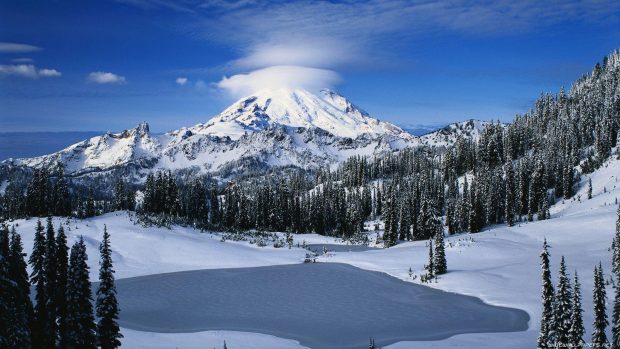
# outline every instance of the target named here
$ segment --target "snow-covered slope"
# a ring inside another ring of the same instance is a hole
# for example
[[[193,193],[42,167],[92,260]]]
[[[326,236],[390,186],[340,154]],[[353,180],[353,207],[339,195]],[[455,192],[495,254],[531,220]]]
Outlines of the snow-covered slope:
[[[241,172],[250,168],[254,169],[269,168],[276,166],[291,166],[310,168],[333,165],[353,155],[369,155],[397,150],[418,144],[418,139],[394,125],[373,118],[342,96],[326,89],[317,95],[304,90],[279,89],[260,92],[240,100],[206,123],[180,129],[161,135],[151,135],[147,124],[140,124],[136,128],[116,134],[108,134],[86,140],[53,154],[27,159],[6,160],[3,164],[30,167],[52,167],[59,163],[63,164],[67,173],[74,175],[118,169],[147,170],[167,169],[172,170],[189,170],[202,173]]]
[[[582,287],[586,340],[590,338],[593,320],[592,301],[592,270],[601,260],[606,277],[610,276],[612,255],[609,249],[614,233],[617,207],[616,199],[620,194],[620,160],[610,159],[598,170],[582,178],[574,200],[561,201],[551,207],[552,218],[548,220],[523,223],[510,227],[503,225],[491,227],[478,234],[462,234],[446,238],[448,271],[438,282],[427,285],[449,291],[476,296],[491,304],[515,307],[527,311],[532,319],[526,332],[465,334],[439,341],[403,342],[390,345],[389,349],[430,348],[508,348],[515,349],[535,347],[541,312],[540,297],[541,283],[539,254],[545,237],[551,246],[551,266],[555,283],[561,256],[566,257],[567,269],[572,273],[576,270],[579,274]],[[199,269],[301,263],[305,252],[296,248],[275,249],[271,247],[259,248],[244,242],[220,242],[218,237],[200,233],[190,228],[174,227],[172,229],[134,226],[125,213],[113,213],[81,221],[71,220],[67,232],[71,243],[80,235],[84,236],[90,258],[91,278],[96,279],[98,244],[101,239],[104,223],[111,232],[114,264],[119,278],[172,271]],[[221,331],[190,333],[153,333],[124,330],[123,346],[134,348],[160,348],[179,347],[188,348],[221,347],[224,339],[230,347],[265,348],[304,348],[296,342],[258,334]],[[402,243],[393,248],[359,252],[332,252],[318,258],[318,262],[334,262],[347,263],[364,269],[381,271],[410,282],[420,282],[409,277],[409,267],[416,274],[421,274],[428,257],[428,248],[425,241]],[[25,253],[31,253],[35,219],[16,221],[18,231],[24,239]],[[311,235],[295,235],[296,242],[319,243],[340,243],[336,239]],[[608,285],[607,313],[611,314],[613,287]],[[591,178],[593,186],[593,199],[587,200],[587,181]],[[56,225],[66,220],[55,220]]]
[[[372,117],[344,97],[327,89],[321,90],[319,96],[302,89],[279,89],[277,90],[264,90],[239,100],[205,124],[200,124],[188,129],[194,133],[218,136],[228,136],[234,139],[241,137],[244,133],[259,131],[275,124],[307,128],[320,128],[338,137],[356,138],[364,134],[373,136],[388,135],[399,136],[409,140],[414,138],[398,127],[389,123],[380,121]]]

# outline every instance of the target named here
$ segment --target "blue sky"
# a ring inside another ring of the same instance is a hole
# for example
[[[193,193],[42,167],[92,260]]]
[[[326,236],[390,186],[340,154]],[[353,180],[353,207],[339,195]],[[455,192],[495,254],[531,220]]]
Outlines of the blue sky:
[[[369,1],[278,1],[274,2],[205,0],[45,1],[0,1],[0,131],[38,131],[121,130],[146,120],[154,131],[160,132],[204,122],[244,94],[260,87],[297,86],[311,89],[329,85],[378,118],[402,125],[440,125],[469,118],[510,120],[515,114],[525,112],[542,91],[555,92],[586,72],[612,50],[620,47],[620,1],[492,1],[478,2],[455,0],[434,2],[395,0]]]

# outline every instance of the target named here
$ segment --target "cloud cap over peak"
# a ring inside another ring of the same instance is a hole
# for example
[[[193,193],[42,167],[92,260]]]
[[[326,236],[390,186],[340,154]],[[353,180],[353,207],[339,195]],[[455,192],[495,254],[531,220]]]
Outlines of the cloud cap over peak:
[[[264,68],[247,73],[239,74],[223,78],[217,83],[217,87],[226,91],[236,97],[241,97],[264,89],[268,89],[272,90],[282,88],[302,88],[312,90],[333,86],[341,81],[340,77],[336,72],[325,69],[288,65],[281,65]]]

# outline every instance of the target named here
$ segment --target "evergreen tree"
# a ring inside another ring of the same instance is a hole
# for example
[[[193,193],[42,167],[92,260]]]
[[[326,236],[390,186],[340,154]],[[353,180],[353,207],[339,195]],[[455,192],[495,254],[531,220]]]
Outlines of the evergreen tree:
[[[594,274],[593,302],[594,304],[594,318],[592,338],[592,345],[596,348],[603,348],[607,346],[608,342],[605,329],[608,323],[606,312],[606,294],[602,269],[602,265],[600,263],[599,266],[595,267]]]
[[[572,164],[569,163],[564,165],[563,172],[563,195],[565,199],[567,199],[571,198],[574,194],[573,190],[574,182],[574,170]]]
[[[583,311],[581,303],[581,285],[580,285],[577,272],[575,270],[574,281],[573,298],[571,308],[571,326],[569,332],[569,340],[570,348],[581,349],[584,345],[583,337],[585,333],[583,322]]]
[[[60,349],[66,349],[68,345],[67,322],[67,303],[66,299],[68,271],[68,254],[69,250],[67,244],[67,239],[62,225],[60,225],[57,230],[56,243],[56,264],[57,270],[55,296],[56,311],[58,328],[57,329],[57,347]]]
[[[507,163],[505,166],[505,209],[504,220],[508,226],[513,226],[515,221],[515,186],[514,171],[511,163]]]
[[[445,251],[444,235],[442,230],[436,234],[435,240],[434,261],[435,274],[438,275],[443,274],[447,272],[447,265]]]
[[[46,336],[49,336],[48,343],[55,343],[57,335],[56,308],[56,296],[57,262],[57,258],[55,233],[51,217],[47,217],[47,222],[45,244],[46,242],[45,255],[45,263],[44,267],[45,277],[45,287],[46,303],[45,307],[47,312],[47,322],[44,329]]]
[[[64,168],[61,163],[58,172],[58,178],[54,186],[53,191],[53,201],[52,205],[53,207],[54,215],[61,216],[71,216],[71,199],[67,183],[65,179],[64,172]]]
[[[592,198],[592,182],[590,177],[588,181],[587,198],[590,199]]]
[[[32,343],[34,348],[48,348],[53,346],[53,342],[51,342],[52,335],[45,332],[48,327],[48,323],[47,298],[48,300],[46,281],[47,274],[45,268],[47,264],[46,257],[46,242],[44,232],[44,227],[39,219],[36,226],[33,249],[29,259],[32,271],[30,276],[31,282],[35,287],[35,299],[36,303],[34,307],[34,319],[31,330],[32,332]]]
[[[543,245],[543,249],[540,255],[541,259],[542,279],[542,301],[543,309],[541,318],[540,331],[537,341],[537,348],[541,349],[546,348],[550,348],[552,344],[553,306],[554,302],[554,289],[551,278],[551,274],[549,264],[549,258],[548,245],[545,238]]]
[[[95,322],[93,314],[91,288],[89,280],[89,268],[87,264],[87,260],[86,247],[82,237],[81,239],[72,246],[70,256],[70,263],[68,271],[67,290],[66,296],[67,302],[67,347],[71,349],[96,349]]]
[[[620,283],[620,206],[617,210],[617,215],[615,235],[612,241],[612,249],[613,253],[612,260],[612,270],[613,274],[616,279],[616,283]]]
[[[616,285],[614,288],[614,299],[612,317],[611,330],[612,334],[611,347],[613,349],[620,349],[620,285]]]
[[[434,254],[433,249],[433,244],[432,240],[429,239],[429,254],[428,263],[425,267],[426,271],[426,279],[429,280],[433,279],[435,276]]]
[[[11,235],[8,260],[9,264],[9,277],[16,285],[16,291],[14,300],[15,304],[15,315],[12,320],[14,328],[18,329],[12,338],[9,338],[9,348],[24,349],[31,348],[31,331],[30,329],[33,309],[30,297],[30,285],[27,272],[27,265],[24,259],[23,248],[20,235],[15,230],[14,225],[11,231]]]
[[[613,349],[620,349],[620,285],[617,283],[620,283],[620,207],[617,211],[616,230],[612,246],[613,248],[612,271],[616,281],[614,288],[614,302],[612,316],[612,338],[611,345]]]
[[[0,348],[9,348],[11,343],[11,338],[13,335],[14,330],[12,325],[13,319],[13,314],[16,309],[14,300],[16,285],[14,281],[10,279],[9,268],[9,258],[8,227],[3,224],[0,228]]]
[[[571,317],[572,311],[571,306],[572,299],[570,282],[566,270],[564,255],[561,259],[556,295],[555,298],[554,321],[554,338],[553,338],[556,347],[568,347],[569,343],[569,335],[571,324]]]
[[[116,292],[110,244],[110,236],[105,225],[104,230],[103,240],[100,246],[100,258],[99,287],[97,291],[96,308],[96,314],[99,320],[97,324],[97,335],[98,343],[101,349],[114,349],[120,347],[121,343],[119,339],[123,337],[121,333],[117,322],[119,311],[118,303],[116,297]]]

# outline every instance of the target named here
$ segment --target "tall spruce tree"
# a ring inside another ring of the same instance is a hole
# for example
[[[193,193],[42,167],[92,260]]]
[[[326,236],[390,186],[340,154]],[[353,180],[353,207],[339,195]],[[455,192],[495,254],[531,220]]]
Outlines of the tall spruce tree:
[[[613,246],[612,270],[615,279],[614,292],[614,300],[612,316],[611,330],[612,334],[611,347],[614,349],[620,349],[620,276],[620,207],[617,211],[616,229],[615,236],[613,240]]]
[[[9,342],[10,348],[23,349],[31,348],[31,332],[30,328],[32,320],[32,315],[33,309],[30,297],[30,284],[27,272],[27,265],[24,259],[23,246],[21,241],[21,237],[16,231],[14,225],[11,230],[11,234],[9,250],[9,278],[16,284],[15,305],[15,315],[13,318],[15,328],[19,329],[14,336]]]
[[[89,268],[87,264],[87,260],[86,247],[81,236],[79,240],[72,246],[70,256],[70,263],[68,272],[67,289],[66,297],[67,301],[67,335],[68,343],[67,347],[71,349],[96,349],[95,321],[93,313],[91,289],[89,278]]]
[[[612,241],[612,249],[613,253],[612,262],[612,271],[615,278],[616,283],[620,283],[620,206],[617,210],[617,215],[615,235]]]
[[[543,249],[540,255],[541,259],[542,279],[542,302],[543,308],[540,326],[541,326],[539,335],[537,341],[537,348],[542,349],[550,348],[552,344],[553,307],[554,301],[554,291],[549,264],[549,254],[548,250],[549,246],[545,238],[543,245]]]
[[[581,303],[581,287],[578,276],[577,272],[575,270],[574,279],[574,285],[572,301],[571,308],[571,324],[569,332],[569,340],[570,348],[579,349],[583,348],[585,343],[583,339],[585,332],[583,321],[583,311]]]
[[[594,314],[594,318],[592,338],[592,345],[596,348],[605,348],[608,344],[608,340],[605,332],[608,322],[606,312],[606,294],[603,273],[601,264],[599,262],[599,266],[594,268],[594,281],[593,294]]]
[[[514,171],[511,163],[507,163],[504,167],[505,177],[505,201],[504,208],[505,206],[504,219],[508,226],[513,226],[515,221],[515,210],[516,212],[515,203],[515,180]]]
[[[434,258],[433,243],[431,239],[429,239],[429,252],[428,263],[425,267],[426,271],[426,279],[429,280],[433,279],[435,276],[435,266],[434,264],[435,262]]]
[[[69,249],[67,245],[67,238],[64,232],[64,228],[61,224],[57,230],[57,235],[55,240],[56,244],[56,266],[57,270],[55,296],[55,300],[57,320],[57,347],[60,349],[66,349],[68,345],[67,330],[67,301],[66,299],[69,257],[68,255]]]
[[[100,257],[99,286],[97,291],[96,308],[96,314],[99,320],[97,324],[97,337],[98,343],[101,349],[114,349],[120,347],[121,343],[119,339],[123,337],[120,331],[119,326],[117,322],[119,311],[118,303],[116,297],[116,292],[113,265],[112,264],[112,252],[110,246],[110,236],[105,225],[103,239],[100,246]]]
[[[45,326],[44,331],[49,338],[47,343],[52,343],[55,345],[57,336],[56,301],[56,296],[57,262],[56,242],[55,232],[52,219],[48,216],[47,221],[46,234],[45,263],[44,268],[45,274],[46,300],[47,322]]]
[[[443,274],[447,272],[447,264],[445,250],[444,235],[443,231],[439,231],[436,235],[435,239],[434,262],[435,274],[438,275]]]
[[[553,337],[555,347],[569,347],[569,334],[571,325],[572,299],[570,281],[566,272],[566,268],[564,256],[562,256],[561,259],[558,281],[555,298],[554,321],[554,339]]]
[[[10,338],[13,334],[14,330],[12,325],[13,319],[13,314],[16,309],[14,299],[16,284],[13,280],[10,279],[9,269],[9,257],[8,228],[4,223],[0,228],[0,348],[10,348],[11,341]]]
[[[47,274],[45,269],[47,264],[46,257],[46,242],[44,232],[44,228],[40,220],[38,220],[35,230],[34,242],[32,252],[29,258],[29,262],[31,266],[32,271],[30,276],[31,282],[35,287],[35,296],[34,317],[33,323],[31,328],[32,334],[32,340],[33,348],[48,348],[53,346],[53,342],[51,342],[52,335],[46,332],[48,324],[47,298],[48,300],[46,278]]]

